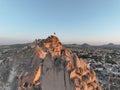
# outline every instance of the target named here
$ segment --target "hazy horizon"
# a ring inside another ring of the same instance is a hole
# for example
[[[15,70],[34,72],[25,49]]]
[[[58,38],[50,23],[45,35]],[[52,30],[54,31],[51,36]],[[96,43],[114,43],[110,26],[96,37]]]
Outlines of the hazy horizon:
[[[34,0],[36,1],[30,0],[18,0],[20,1],[12,0],[0,0],[0,44],[10,44],[23,43],[30,42],[36,39],[37,38],[46,38],[50,35],[56,32],[57,36],[60,38],[61,42],[71,44],[75,43],[78,44],[87,43],[93,45],[101,45],[110,43],[119,44],[120,44],[120,10],[120,0],[68,0]]]
[[[12,39],[14,38],[10,39],[7,39],[3,40],[5,39],[0,40],[0,42],[1,40],[0,45],[9,45],[20,44],[31,43],[36,39],[30,40],[26,40],[28,39],[24,40],[18,39],[20,40],[16,39]],[[95,42],[83,42],[85,41],[81,42],[70,42],[72,41],[63,42],[60,38],[60,40],[62,43],[63,44],[76,44],[80,45],[85,44],[93,45],[97,46],[102,45],[106,45],[111,43],[116,45],[120,45],[120,43],[106,42],[102,43],[104,42],[93,43]],[[35,38],[38,39],[46,39],[44,38]],[[46,36],[46,38],[47,38],[47,37]],[[58,36],[58,38],[59,38],[59,37]]]

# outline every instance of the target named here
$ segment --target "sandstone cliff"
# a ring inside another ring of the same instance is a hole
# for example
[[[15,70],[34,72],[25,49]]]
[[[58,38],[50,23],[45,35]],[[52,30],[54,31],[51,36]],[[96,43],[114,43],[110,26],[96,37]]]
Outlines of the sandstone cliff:
[[[62,46],[61,42],[59,40],[56,36],[49,36],[47,39],[37,40],[32,43],[28,45],[22,50],[18,51],[20,52],[15,52],[13,58],[13,62],[12,60],[13,65],[11,65],[12,69],[9,73],[8,78],[8,80],[7,78],[4,86],[3,84],[5,90],[101,90],[101,89],[97,81],[95,72],[94,71],[91,67],[88,66],[84,60],[78,58],[76,54],[71,52],[71,50]]]

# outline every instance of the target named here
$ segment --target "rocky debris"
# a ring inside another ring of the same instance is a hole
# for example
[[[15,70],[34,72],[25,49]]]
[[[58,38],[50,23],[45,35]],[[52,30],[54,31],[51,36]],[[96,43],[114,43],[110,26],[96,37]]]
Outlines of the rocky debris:
[[[57,37],[52,35],[53,36],[50,36],[46,39],[40,39],[39,41],[37,40],[33,43],[28,45],[23,48],[19,49],[15,55],[14,53],[13,61],[10,57],[8,62],[12,62],[13,63],[9,63],[5,66],[9,66],[11,69],[10,71],[8,68],[8,73],[9,72],[6,77],[8,77],[7,79],[0,79],[0,81],[5,81],[4,84],[0,84],[0,87],[4,87],[4,89],[3,90],[7,87],[10,89],[8,90],[44,90],[101,90],[101,86],[100,88],[98,81],[97,83],[96,75],[94,71],[91,67],[88,67],[85,61],[81,59],[77,58],[79,57],[69,49],[68,48],[64,48],[61,43]],[[1,76],[3,77],[3,70],[1,73],[0,71]],[[4,66],[0,66],[1,69]],[[4,72],[5,74],[7,71],[7,70]],[[3,68],[6,69],[6,68],[7,67]],[[11,77],[12,75],[12,78],[9,77]]]
[[[100,84],[104,90],[119,90],[120,86],[119,84],[120,80],[120,68],[119,64],[113,64],[101,62],[96,62],[95,60],[91,60],[89,61],[91,68],[92,66],[95,71],[97,75],[98,80]],[[104,78],[105,77],[107,78]]]
[[[72,45],[72,47],[68,45],[66,47],[70,48],[72,51],[78,55],[78,57],[83,58],[84,58],[84,61],[87,62],[87,66],[88,68],[91,67],[95,70],[98,81],[103,90],[119,90],[120,86],[119,81],[120,83],[120,48],[107,48],[95,46],[88,47],[84,48],[77,45],[75,46]]]

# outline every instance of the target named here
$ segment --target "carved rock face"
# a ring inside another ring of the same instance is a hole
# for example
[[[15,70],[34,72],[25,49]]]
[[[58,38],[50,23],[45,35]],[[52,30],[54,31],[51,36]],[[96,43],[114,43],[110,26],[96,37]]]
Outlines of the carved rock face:
[[[46,52],[45,52],[38,46],[36,46],[35,49],[36,53],[37,53],[39,58],[42,59],[44,59],[46,56]]]
[[[10,82],[13,83],[15,84],[10,84],[11,85],[9,89],[10,90],[33,90],[101,90],[101,89],[96,79],[96,75],[92,68],[88,68],[86,62],[85,64],[84,60],[78,58],[76,54],[72,53],[70,49],[64,48],[59,40],[56,36],[51,36],[46,39],[41,40],[37,41],[34,43],[35,45],[32,44],[32,47],[28,48],[25,50],[20,52],[15,55],[16,66],[20,66],[16,68],[16,71],[18,78],[16,81],[16,83],[14,82]],[[21,57],[22,55],[22,59]]]

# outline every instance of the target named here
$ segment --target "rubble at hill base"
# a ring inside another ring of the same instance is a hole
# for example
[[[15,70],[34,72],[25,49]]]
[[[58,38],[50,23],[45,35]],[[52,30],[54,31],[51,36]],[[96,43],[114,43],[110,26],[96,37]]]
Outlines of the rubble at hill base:
[[[22,48],[17,48],[11,47],[11,50],[5,49],[4,48],[4,52],[1,48],[0,51],[2,51],[0,54],[0,90],[101,90],[101,88],[96,78],[96,74],[92,68],[88,65],[86,63],[84,60],[78,58],[78,56],[69,49],[62,46],[61,42],[59,40],[56,36],[50,36],[46,39],[39,40],[35,40],[34,42],[27,45]]]

